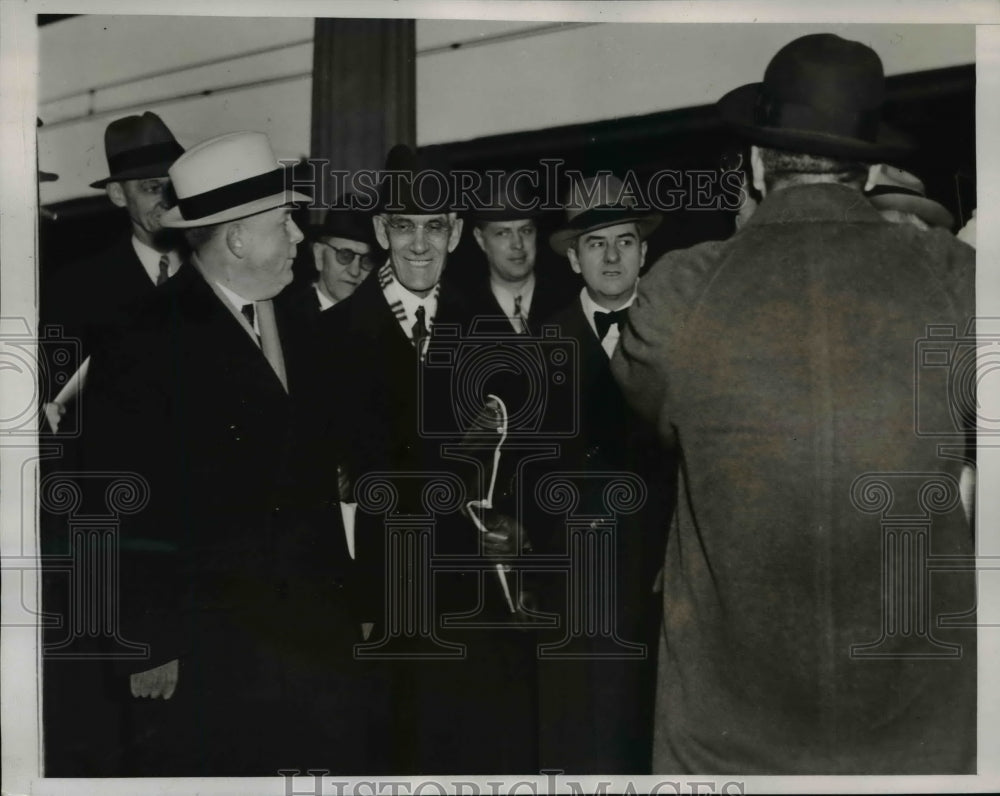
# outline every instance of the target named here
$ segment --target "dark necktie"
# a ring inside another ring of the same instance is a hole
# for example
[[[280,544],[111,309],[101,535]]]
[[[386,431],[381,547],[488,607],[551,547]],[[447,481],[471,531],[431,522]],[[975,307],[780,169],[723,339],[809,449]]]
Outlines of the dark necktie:
[[[423,343],[428,335],[428,330],[425,322],[426,314],[425,308],[421,305],[416,308],[416,320],[412,328],[412,339],[419,358],[422,357],[423,349]]]
[[[162,286],[169,278],[169,272],[170,260],[168,254],[162,254],[159,260],[158,266],[159,270],[156,282],[156,286]]]
[[[595,325],[598,336],[601,341],[605,338],[612,324],[616,324],[620,333],[627,316],[627,309],[622,309],[611,312],[606,312],[596,311],[594,314]]]
[[[254,327],[255,311],[253,302],[243,305],[240,309],[242,313],[250,325],[252,330]]]

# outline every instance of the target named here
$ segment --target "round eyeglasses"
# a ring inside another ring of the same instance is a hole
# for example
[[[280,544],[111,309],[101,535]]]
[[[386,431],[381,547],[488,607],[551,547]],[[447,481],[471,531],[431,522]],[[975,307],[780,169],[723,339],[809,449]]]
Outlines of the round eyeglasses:
[[[321,241],[321,243],[334,251],[337,263],[343,266],[349,266],[353,264],[356,259],[360,259],[360,266],[362,270],[370,271],[376,266],[376,259],[369,254],[363,254],[347,247],[336,247],[331,244]]]

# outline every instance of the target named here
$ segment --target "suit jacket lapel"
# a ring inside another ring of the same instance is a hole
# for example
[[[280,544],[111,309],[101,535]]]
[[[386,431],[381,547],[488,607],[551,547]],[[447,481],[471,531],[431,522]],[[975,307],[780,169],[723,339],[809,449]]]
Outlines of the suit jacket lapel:
[[[196,336],[192,344],[204,346],[213,346],[223,358],[218,365],[234,375],[245,374],[260,385],[267,384],[287,397],[287,393],[259,346],[251,336],[252,330],[246,320],[207,280],[196,267],[189,264],[182,270],[189,272],[186,278],[192,282],[192,291],[195,297],[192,301],[192,313],[194,321],[191,325],[191,330]]]

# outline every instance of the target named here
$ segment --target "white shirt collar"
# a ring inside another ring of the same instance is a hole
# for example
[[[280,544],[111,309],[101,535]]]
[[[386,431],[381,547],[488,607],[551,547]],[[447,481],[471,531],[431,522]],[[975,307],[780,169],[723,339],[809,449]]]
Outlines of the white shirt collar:
[[[594,316],[594,312],[609,312],[611,311],[597,304],[591,298],[585,286],[581,291],[580,298],[583,312],[596,338],[598,336]],[[610,359],[620,336],[617,325],[612,324],[603,340],[599,341]],[[619,309],[624,310],[631,306],[635,301],[638,285],[638,281],[628,301]]]
[[[324,311],[334,306],[337,302],[327,297],[327,296],[321,289],[318,282],[312,284],[319,301],[321,311]]]
[[[513,319],[514,315],[516,297],[521,296],[520,314],[522,318],[527,319],[530,311],[535,284],[535,276],[532,271],[525,285],[519,290],[515,290],[503,283],[490,279],[490,288],[502,311],[508,318]],[[515,332],[520,330],[515,326]]]
[[[131,240],[133,248],[139,260],[151,281],[155,285],[159,276],[159,263],[162,253],[145,244],[133,235]],[[177,251],[171,251],[166,253],[170,261],[168,268],[168,276],[171,277],[176,274],[180,266],[180,259]]]
[[[216,280],[215,284],[219,289],[222,294],[239,313],[242,314],[242,308],[249,304],[253,305],[254,301],[243,298],[221,283]],[[253,327],[255,333],[259,336],[258,318],[255,311]]]

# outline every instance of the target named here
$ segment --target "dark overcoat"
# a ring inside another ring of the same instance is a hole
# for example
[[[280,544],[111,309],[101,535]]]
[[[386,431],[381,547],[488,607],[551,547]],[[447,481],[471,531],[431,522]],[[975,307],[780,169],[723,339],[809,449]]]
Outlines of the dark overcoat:
[[[351,694],[359,692],[351,666],[351,645],[356,639],[343,591],[348,561],[336,503],[303,486],[315,482],[300,475],[313,434],[298,400],[300,375],[290,364],[287,393],[258,346],[197,269],[189,265],[144,303],[92,361],[84,419],[87,473],[135,472],[148,491],[148,505],[119,517],[121,631],[126,639],[150,645],[149,658],[117,666],[119,686],[127,690],[128,675],[179,658],[181,669],[176,697],[168,702],[124,700],[135,727],[131,774],[273,775],[277,766],[299,764],[346,765],[359,728]],[[88,495],[96,511],[106,495]]]
[[[567,558],[574,570],[541,579],[542,608],[560,617],[559,630],[539,635],[551,648],[539,661],[539,748],[542,767],[563,769],[569,773],[642,773],[650,770],[657,631],[661,610],[658,576],[675,496],[673,454],[659,447],[654,429],[629,409],[610,371],[609,359],[584,314],[580,298],[544,322],[559,329],[560,338],[575,341],[576,427],[571,434],[552,439],[559,454],[530,468],[523,484],[531,499],[526,526],[537,554]],[[555,484],[548,479],[559,478],[578,496],[571,510],[544,505]],[[632,493],[616,508],[611,494]],[[568,408],[553,406],[550,410],[565,415]]]
[[[668,439],[677,436],[682,454],[678,527],[667,542],[663,633],[660,653],[654,767],[659,772],[762,774],[956,774],[976,771],[976,584],[970,572],[931,572],[931,561],[973,555],[973,538],[959,501],[957,485],[966,451],[969,396],[954,390],[969,352],[967,325],[974,314],[974,251],[946,233],[886,222],[860,193],[844,185],[818,184],[785,188],[768,195],[744,228],[729,239],[667,254],[644,276],[612,367],[627,397]]]
[[[390,755],[378,773],[402,774],[516,772],[535,769],[533,682],[533,651],[529,636],[506,626],[507,614],[493,567],[482,558],[478,529],[461,512],[480,480],[475,464],[448,453],[462,439],[461,418],[453,412],[452,356],[459,339],[438,336],[458,314],[455,294],[443,286],[426,358],[422,362],[387,304],[375,270],[350,297],[324,313],[318,335],[327,376],[316,392],[326,398],[329,447],[338,451],[336,461],[349,477],[356,510],[353,592],[358,602],[357,612],[375,625],[364,656],[379,661],[388,701],[384,706],[384,746]]]

